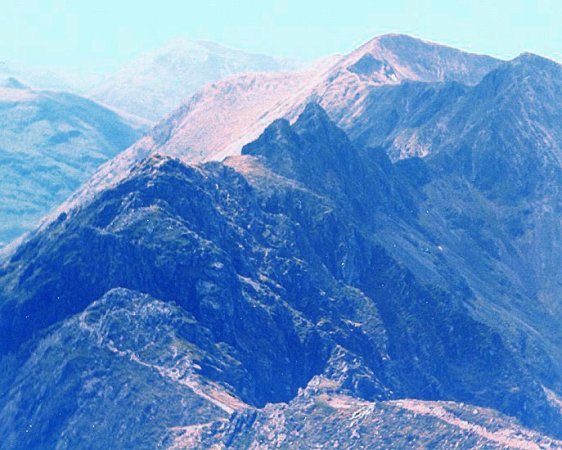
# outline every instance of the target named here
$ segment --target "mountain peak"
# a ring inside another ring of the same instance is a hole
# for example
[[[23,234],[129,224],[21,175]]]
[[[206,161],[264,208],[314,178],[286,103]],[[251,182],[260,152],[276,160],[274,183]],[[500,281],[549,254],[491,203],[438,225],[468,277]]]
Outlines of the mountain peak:
[[[309,102],[292,126],[286,119],[278,119],[272,122],[255,142],[248,144],[242,148],[242,154],[247,154],[256,156],[261,155],[267,158],[272,157],[274,153],[278,155],[280,148],[290,144],[294,144],[309,136],[314,136],[316,140],[331,140],[330,136],[337,134],[338,139],[342,137],[347,140],[345,133],[341,130],[332,122],[323,108],[317,102]],[[295,147],[302,147],[300,143]]]
[[[328,116],[325,110],[321,107],[319,103],[315,101],[311,101],[306,104],[304,109],[299,118],[300,119],[308,117],[315,117],[319,118],[323,120],[329,120]]]
[[[372,38],[370,42],[376,42],[381,44],[394,43],[400,43],[404,44],[408,43],[415,44],[438,45],[428,41],[407,34],[399,33],[386,33],[384,34],[378,35]]]
[[[242,149],[242,154],[261,157],[264,165],[274,172],[288,178],[299,181],[315,190],[329,192],[330,196],[353,195],[354,183],[364,179],[364,171],[360,156],[343,130],[338,128],[321,106],[314,102],[309,102],[292,126],[285,120],[277,120],[270,125],[255,142],[247,145]]]
[[[545,69],[557,70],[561,70],[562,66],[557,62],[548,58],[529,52],[523,52],[518,56],[507,63],[513,67],[519,67],[523,66],[530,67]]]
[[[373,38],[346,56],[339,64],[360,77],[364,83],[373,84],[395,84],[405,80],[410,80],[428,82],[455,81],[470,85],[478,84],[486,73],[498,66],[500,61],[488,56],[475,54],[403,34],[384,34]]]
[[[293,130],[288,120],[284,119],[277,119],[270,124],[263,132],[262,137],[268,142],[279,142],[283,141],[292,140],[291,135],[294,134]]]
[[[386,33],[388,34],[377,35],[367,42],[360,48],[364,48],[368,47],[381,49],[395,53],[407,50],[418,51],[425,49],[427,50],[444,51],[453,53],[477,56],[491,60],[495,59],[490,57],[472,54],[468,52],[446,45],[406,34],[396,33]]]
[[[154,50],[155,53],[160,53],[160,54],[168,52],[185,51],[205,51],[207,46],[205,41],[193,40],[185,36],[177,36],[170,39],[161,47]]]
[[[544,57],[531,53],[526,52],[509,61],[505,62],[483,78],[482,87],[487,87],[491,86],[495,89],[501,86],[511,86],[514,82],[529,84],[536,86],[543,86],[549,82],[560,83],[556,80],[562,79],[562,67],[559,63]]]
[[[336,128],[336,125],[332,122],[324,109],[316,102],[309,102],[307,104],[295,123],[295,130],[299,132],[307,130],[317,130],[322,128],[331,127]]]

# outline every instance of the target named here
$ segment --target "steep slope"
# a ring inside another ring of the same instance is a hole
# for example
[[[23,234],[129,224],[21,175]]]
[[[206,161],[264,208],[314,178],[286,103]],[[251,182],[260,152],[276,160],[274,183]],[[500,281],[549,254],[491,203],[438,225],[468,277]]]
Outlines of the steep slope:
[[[70,94],[46,91],[34,91],[12,80],[11,87],[0,88],[0,215],[2,219],[0,225],[0,247],[36,226],[39,218],[61,202],[95,171],[102,164],[113,157],[140,137],[144,125],[123,117],[89,100]]]
[[[392,248],[388,224],[397,229],[393,243],[412,235],[411,246],[429,234],[423,227],[425,210],[419,210],[420,178],[411,175],[421,169],[392,164],[382,151],[358,151],[317,105],[309,105],[292,127],[287,121],[276,121],[238,157],[191,167],[174,160],[155,156],[136,166],[129,177],[65,214],[21,246],[2,270],[0,281],[0,318],[2,365],[26,378],[19,356],[53,325],[77,315],[112,288],[125,287],[175,304],[191,316],[213,345],[199,344],[202,356],[195,373],[253,407],[292,400],[317,374],[342,384],[348,394],[368,401],[411,398],[463,402],[499,410],[551,435],[562,436],[562,421],[558,402],[561,374],[552,354],[530,322],[533,317],[502,312],[502,323],[496,324],[501,303],[493,296],[480,298],[463,274],[447,277],[456,268],[441,259],[442,278],[433,283],[409,263],[425,259],[426,249],[404,256]],[[516,327],[519,338],[534,343],[535,359],[515,344],[503,319]],[[3,421],[13,423],[14,410],[3,406]],[[216,358],[204,358],[214,348]]]
[[[89,97],[135,115],[154,121],[161,119],[176,108],[190,95],[207,83],[216,81],[237,73],[246,72],[263,72],[289,70],[296,67],[296,62],[227,48],[212,42],[190,40],[179,38],[173,40],[163,47],[141,56],[127,65],[91,90]]]
[[[208,149],[213,149],[213,159],[219,160],[229,155],[239,153],[241,147],[261,134],[264,128],[295,102],[309,96],[309,91],[330,69],[340,57],[332,56],[318,61],[306,68],[298,71],[271,73],[257,73],[237,75],[206,86],[188,99],[186,103],[155,127],[152,133],[140,142],[138,147],[156,151],[188,160],[199,161],[208,159]],[[207,126],[203,126],[212,116],[214,121]],[[226,141],[228,146],[224,147]]]
[[[393,159],[428,154],[428,147],[434,154],[446,152],[464,159],[466,168],[474,171],[473,175],[492,179],[497,174],[487,174],[488,170],[503,164],[490,164],[489,154],[486,161],[479,162],[486,154],[493,153],[506,164],[507,148],[511,148],[519,154],[524,153],[529,157],[546,152],[550,154],[549,158],[560,165],[560,152],[559,148],[561,113],[558,105],[562,96],[562,66],[555,62],[535,55],[524,54],[499,66],[473,87],[464,87],[454,83],[431,85],[411,83],[395,88],[391,87],[373,91],[364,106],[364,119],[360,118],[348,134],[361,145],[385,146]],[[369,118],[379,116],[379,123],[388,124],[388,128],[372,127]],[[525,179],[522,167],[512,167],[515,176]],[[471,154],[480,148],[474,167],[470,167]],[[482,179],[481,184],[490,183]],[[533,153],[527,149],[537,149]]]
[[[548,305],[548,309],[561,313],[559,299],[562,294],[561,264],[562,232],[559,223],[562,207],[560,194],[562,190],[562,113],[559,106],[562,101],[562,66],[552,61],[532,55],[523,55],[491,72],[476,86],[468,88],[452,84],[438,85],[409,84],[393,89],[384,89],[372,94],[366,103],[366,117],[377,117],[379,126],[371,127],[369,120],[361,123],[353,137],[358,144],[382,146],[395,159],[421,154],[440,176],[426,188],[431,192],[426,207],[437,220],[425,228],[436,230],[443,227],[442,235],[478,224],[480,247],[487,250],[491,260],[502,259],[508,266],[504,272],[507,279],[519,278],[515,292],[526,295]],[[498,277],[480,283],[482,287],[497,283]],[[474,267],[474,263],[467,262],[456,267]],[[494,286],[494,291],[503,290],[500,286]],[[466,230],[474,235],[474,230]]]

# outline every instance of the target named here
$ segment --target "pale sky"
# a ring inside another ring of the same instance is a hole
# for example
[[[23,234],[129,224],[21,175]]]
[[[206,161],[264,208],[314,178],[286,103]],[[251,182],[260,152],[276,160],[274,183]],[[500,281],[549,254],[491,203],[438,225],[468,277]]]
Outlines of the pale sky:
[[[162,0],[154,1],[136,0],[0,0],[0,60],[35,66],[47,66],[99,73],[114,70],[123,63],[144,52],[158,47],[177,36],[215,41],[224,45],[249,51],[308,59],[349,51],[376,35],[391,32],[405,33],[471,51],[508,59],[528,50],[562,62],[562,0],[494,0],[484,1],[424,0],[341,0],[337,1],[297,0]]]

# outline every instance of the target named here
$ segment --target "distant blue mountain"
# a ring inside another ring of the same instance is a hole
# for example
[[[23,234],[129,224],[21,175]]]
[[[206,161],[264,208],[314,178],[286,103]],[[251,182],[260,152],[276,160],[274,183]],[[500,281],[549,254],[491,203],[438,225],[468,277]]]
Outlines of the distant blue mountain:
[[[8,86],[0,89],[0,215],[2,219],[0,225],[0,247],[35,227],[41,217],[63,201],[89,177],[100,165],[120,152],[141,136],[144,124],[125,118],[94,102],[78,96],[61,92],[39,91],[30,90],[16,80],[11,80]]]

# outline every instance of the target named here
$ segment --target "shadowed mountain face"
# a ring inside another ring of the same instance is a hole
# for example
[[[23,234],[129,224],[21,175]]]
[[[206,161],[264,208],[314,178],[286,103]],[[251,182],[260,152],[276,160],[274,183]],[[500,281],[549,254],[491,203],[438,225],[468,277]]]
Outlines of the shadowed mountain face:
[[[143,125],[121,116],[85,98],[60,92],[34,91],[12,79],[8,86],[0,89],[0,217],[0,248],[24,233],[36,227],[40,218],[64,200],[103,164],[124,149],[141,136]]]
[[[562,96],[562,66],[552,61],[533,55],[523,55],[511,61],[503,64],[488,74],[477,86],[467,87],[457,84],[434,84],[408,83],[395,87],[382,88],[373,92],[365,102],[363,114],[348,132],[354,141],[362,145],[384,145],[393,159],[431,154],[446,153],[456,160],[460,158],[464,164],[465,174],[474,178],[480,188],[488,188],[498,176],[488,171],[495,169],[513,173],[513,179],[533,181],[527,174],[544,165],[560,165],[560,126],[562,114],[557,106]],[[505,184],[510,184],[514,180],[504,179]],[[369,126],[377,122],[379,126]]]
[[[496,409],[548,434],[562,437],[560,344],[559,315],[548,296],[547,274],[524,254],[529,239],[547,239],[538,229],[526,229],[539,221],[535,210],[523,220],[510,205],[499,211],[499,200],[448,158],[410,159],[393,164],[382,149],[357,149],[319,106],[310,103],[292,127],[286,120],[276,121],[237,158],[194,166],[156,155],[137,165],[125,179],[64,214],[21,246],[2,269],[0,280],[0,344],[2,379],[1,423],[25,423],[18,404],[25,403],[26,417],[38,417],[35,425],[52,432],[55,441],[61,430],[83,422],[87,411],[109,399],[87,396],[92,383],[112,384],[121,371],[141,381],[156,371],[162,399],[151,413],[158,428],[140,430],[131,417],[124,420],[131,433],[114,445],[124,447],[138,439],[170,443],[165,431],[181,439],[208,439],[191,426],[217,420],[233,410],[293,400],[316,379],[331,386],[335,394],[376,402],[409,398],[437,401],[450,400]],[[91,346],[108,357],[107,374],[86,374],[79,384],[71,367],[59,378],[50,368],[75,360],[48,345],[55,340],[90,353]],[[201,417],[166,416],[165,399],[188,387],[187,402],[197,402]],[[76,393],[72,398],[55,398],[41,406],[25,386],[29,378],[39,385],[52,383]],[[139,396],[133,383],[131,394],[118,408],[139,408],[156,400]],[[524,233],[514,233],[497,211],[521,218]],[[345,399],[334,402],[319,396],[320,407],[337,423],[334,411]],[[293,403],[297,416],[317,402],[310,396]],[[221,422],[211,427],[217,440],[228,434]],[[124,331],[130,327],[156,336],[135,338]],[[533,208],[539,192],[537,183],[525,198]],[[536,248],[536,257],[546,259],[558,249]],[[271,410],[255,423],[268,423]],[[80,437],[89,440],[95,435],[85,431]],[[508,425],[489,419],[500,429]],[[138,295],[142,292],[162,301]],[[399,408],[388,403],[380,408]]]
[[[524,310],[538,302],[560,315],[562,247],[562,231],[560,226],[562,179],[562,113],[559,106],[562,101],[562,67],[556,63],[533,55],[523,55],[487,75],[478,85],[468,88],[454,84],[444,85],[405,84],[395,88],[375,91],[365,104],[365,117],[378,117],[379,127],[371,127],[367,119],[352,136],[357,144],[382,146],[395,159],[422,154],[438,176],[424,188],[430,194],[424,207],[429,213],[424,217],[433,223],[426,225],[436,242],[444,242],[445,235],[456,235],[456,239],[461,261],[450,265],[462,270],[479,270],[483,262],[479,257],[461,249],[467,236],[472,236],[489,259],[487,266],[495,268],[491,274],[481,269],[474,282],[488,296],[502,294],[510,308],[514,307],[513,299],[523,297],[518,302]],[[517,287],[511,290],[507,286],[514,282]],[[498,263],[504,266],[498,275]]]

